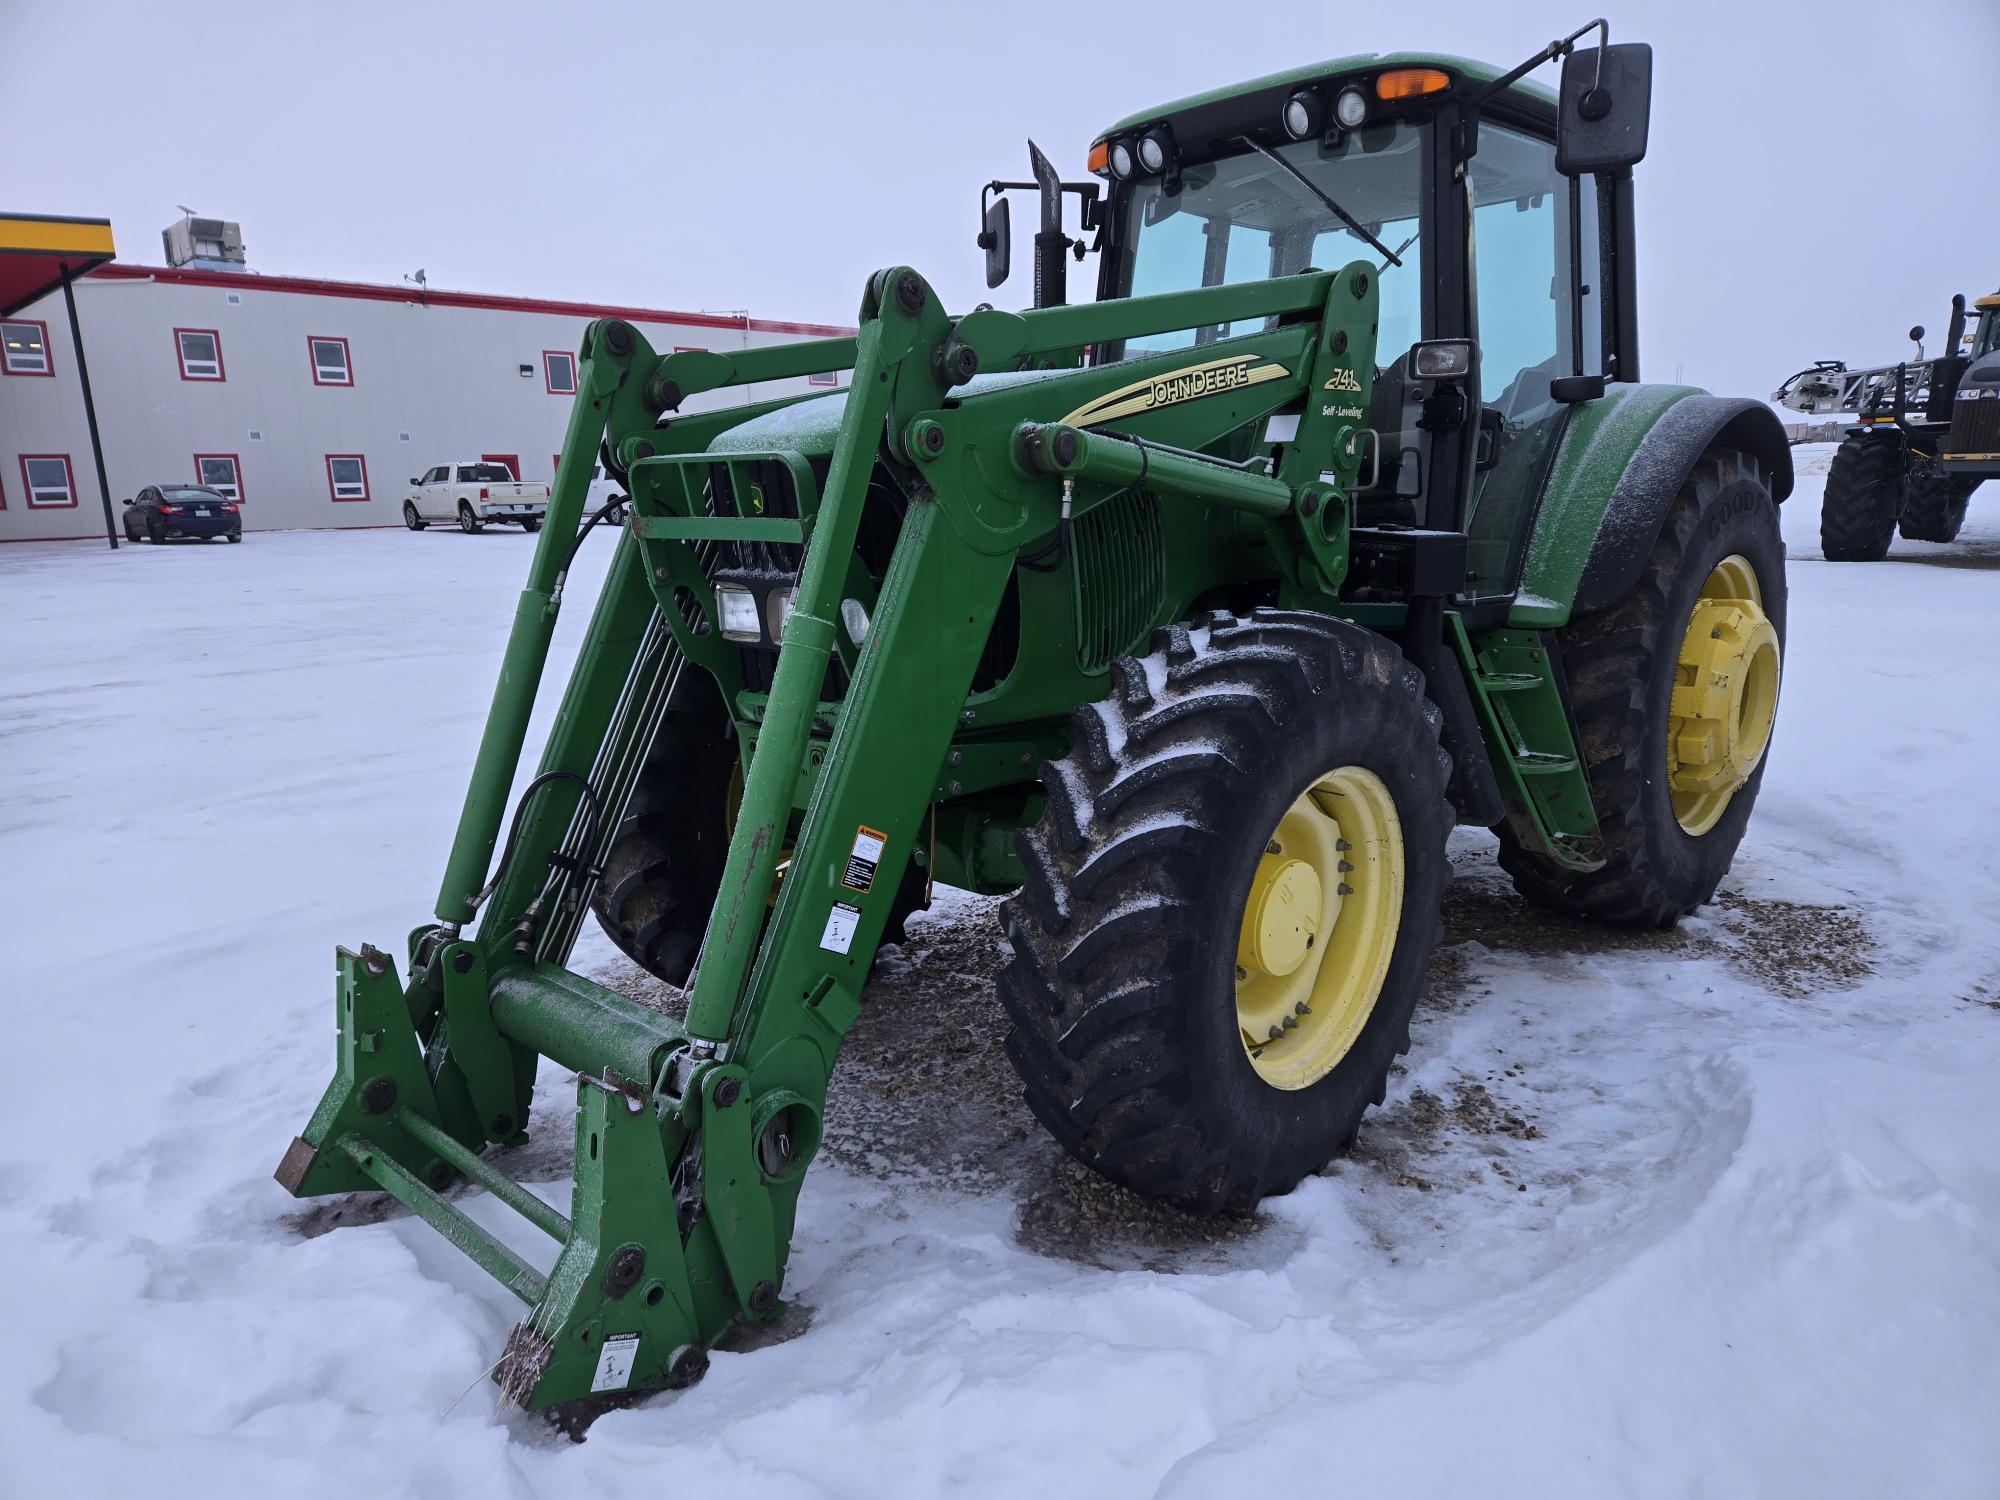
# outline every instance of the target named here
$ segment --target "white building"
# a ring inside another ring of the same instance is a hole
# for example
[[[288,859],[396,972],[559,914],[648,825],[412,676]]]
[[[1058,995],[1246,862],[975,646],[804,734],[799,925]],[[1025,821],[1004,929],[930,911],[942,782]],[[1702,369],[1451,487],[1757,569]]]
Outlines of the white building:
[[[522,480],[550,480],[572,406],[580,335],[595,317],[622,316],[661,351],[692,347],[723,350],[850,333],[851,329],[757,319],[263,275],[207,262],[168,268],[111,262],[75,279],[74,290],[114,513],[143,486],[197,480],[238,497],[246,529],[396,526],[407,479],[436,463],[465,459],[505,460]],[[0,541],[103,537],[106,527],[63,295],[56,291],[0,320]],[[746,388],[734,398],[750,402],[808,389],[809,381]]]

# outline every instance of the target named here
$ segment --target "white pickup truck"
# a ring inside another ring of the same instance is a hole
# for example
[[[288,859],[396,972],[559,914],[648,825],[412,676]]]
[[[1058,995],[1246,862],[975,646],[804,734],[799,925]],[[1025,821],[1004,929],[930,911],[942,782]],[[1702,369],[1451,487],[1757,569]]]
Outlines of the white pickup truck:
[[[477,533],[490,521],[520,524],[529,533],[540,529],[551,493],[549,484],[518,482],[506,465],[492,462],[461,461],[435,466],[410,482],[414,488],[403,500],[402,515],[408,529],[419,532],[434,522],[456,522],[463,532]]]

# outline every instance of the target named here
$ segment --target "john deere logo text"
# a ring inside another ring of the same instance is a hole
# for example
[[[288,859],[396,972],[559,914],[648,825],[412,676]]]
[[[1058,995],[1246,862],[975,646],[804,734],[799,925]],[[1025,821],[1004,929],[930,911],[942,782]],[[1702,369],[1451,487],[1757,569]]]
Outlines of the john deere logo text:
[[[1212,360],[1119,387],[1084,404],[1061,419],[1065,425],[1086,427],[1209,396],[1284,378],[1291,372],[1285,367],[1260,355],[1242,355]]]
[[[1324,384],[1323,390],[1359,394],[1362,388],[1355,372],[1348,368],[1337,368]]]

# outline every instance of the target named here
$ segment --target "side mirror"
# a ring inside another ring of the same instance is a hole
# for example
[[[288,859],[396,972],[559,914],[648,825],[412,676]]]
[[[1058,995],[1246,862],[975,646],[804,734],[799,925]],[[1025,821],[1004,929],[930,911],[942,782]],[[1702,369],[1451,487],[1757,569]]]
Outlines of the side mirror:
[[[1008,278],[1011,262],[1011,218],[1009,201],[1003,196],[998,196],[987,206],[983,219],[983,227],[978,237],[978,243],[985,253],[985,276],[988,289],[996,288]]]
[[[419,477],[412,476],[408,482],[413,486],[421,486],[423,480]]]
[[[1652,58],[1650,44],[1625,43],[1572,51],[1565,60],[1560,84],[1557,170],[1570,177],[1628,168],[1642,160],[1647,148]]]
[[[1908,336],[1911,342],[1921,343],[1927,331],[1923,325],[1914,325],[1910,330]]]
[[[127,498],[122,501],[123,506],[130,506],[134,504],[134,500],[131,498]]]

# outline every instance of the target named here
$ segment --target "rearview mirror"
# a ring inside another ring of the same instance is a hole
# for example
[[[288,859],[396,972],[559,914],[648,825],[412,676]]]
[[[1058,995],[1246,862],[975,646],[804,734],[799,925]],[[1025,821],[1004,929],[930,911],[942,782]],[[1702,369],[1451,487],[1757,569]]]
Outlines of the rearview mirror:
[[[982,230],[978,237],[978,244],[985,252],[985,276],[988,289],[997,288],[1010,274],[1011,252],[1011,219],[1009,202],[1003,195],[994,199],[985,210]]]
[[[1639,42],[1572,51],[1565,60],[1560,84],[1557,171],[1572,177],[1627,168],[1643,160],[1647,144],[1652,56],[1650,45]]]

